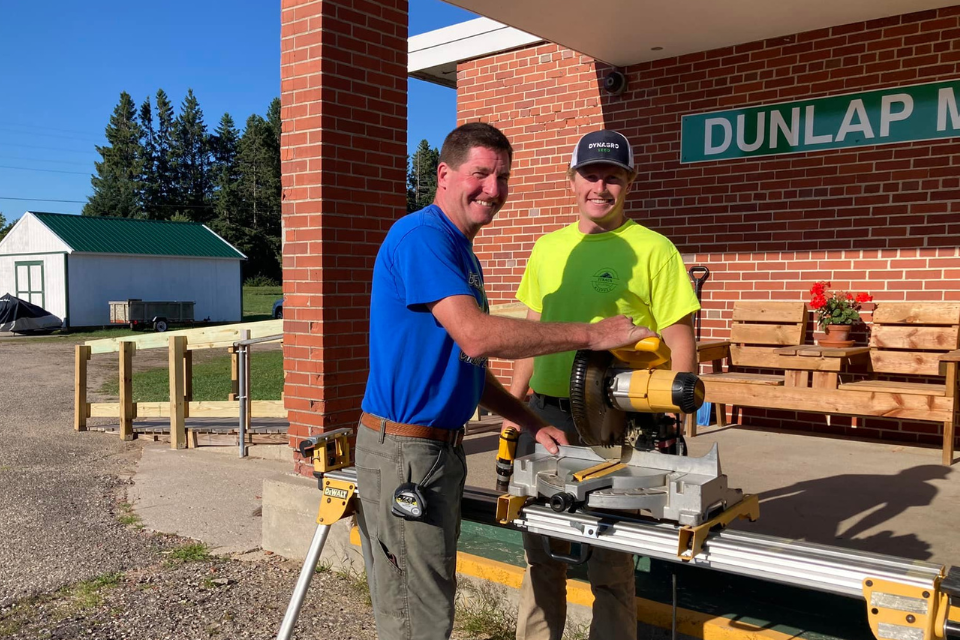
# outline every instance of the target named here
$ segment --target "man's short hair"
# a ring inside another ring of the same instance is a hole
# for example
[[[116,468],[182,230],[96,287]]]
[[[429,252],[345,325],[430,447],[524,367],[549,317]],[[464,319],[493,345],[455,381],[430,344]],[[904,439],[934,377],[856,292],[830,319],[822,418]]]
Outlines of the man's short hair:
[[[489,124],[481,122],[472,122],[460,126],[455,129],[445,138],[440,153],[439,162],[446,164],[454,169],[458,169],[467,158],[472,148],[479,147],[490,149],[496,152],[506,152],[512,165],[513,149],[507,137],[497,128]]]

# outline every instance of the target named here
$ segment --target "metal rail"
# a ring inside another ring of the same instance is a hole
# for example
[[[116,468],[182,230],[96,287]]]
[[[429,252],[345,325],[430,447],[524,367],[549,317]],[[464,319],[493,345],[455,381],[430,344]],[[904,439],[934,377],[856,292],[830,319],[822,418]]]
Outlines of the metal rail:
[[[935,591],[944,570],[943,565],[886,555],[727,529],[709,534],[701,553],[686,563],[725,572],[862,599],[864,579],[882,579]],[[533,504],[524,507],[511,527],[543,535],[678,563],[682,562],[677,554],[678,526],[624,518],[612,519],[609,514],[555,512],[548,507]],[[470,486],[465,488],[462,513],[465,519],[486,524],[494,524],[495,492]],[[328,477],[356,482],[355,468],[348,468],[328,473]]]
[[[238,378],[239,424],[238,428],[239,440],[239,458],[247,457],[246,442],[246,427],[248,420],[248,399],[250,395],[250,377],[248,373],[248,360],[250,356],[250,347],[255,344],[278,341],[282,341],[284,334],[278,334],[243,340],[232,343],[238,354]]]

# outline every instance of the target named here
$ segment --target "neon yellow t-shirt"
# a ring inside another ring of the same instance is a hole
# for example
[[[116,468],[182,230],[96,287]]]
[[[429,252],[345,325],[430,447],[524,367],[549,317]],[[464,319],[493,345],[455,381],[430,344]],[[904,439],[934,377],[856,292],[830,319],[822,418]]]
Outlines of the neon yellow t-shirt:
[[[516,295],[517,299],[541,315],[541,321],[558,322],[594,322],[619,314],[629,315],[637,323],[658,332],[700,308],[679,252],[668,238],[629,219],[616,230],[599,234],[583,234],[576,223],[541,237],[535,244]],[[569,397],[569,380],[575,352],[562,353],[535,357],[531,386],[535,392],[550,396]]]

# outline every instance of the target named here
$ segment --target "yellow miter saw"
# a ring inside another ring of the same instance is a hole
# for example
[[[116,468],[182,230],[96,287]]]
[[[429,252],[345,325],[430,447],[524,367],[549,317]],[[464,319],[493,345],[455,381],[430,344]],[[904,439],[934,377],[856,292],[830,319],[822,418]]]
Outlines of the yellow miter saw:
[[[740,517],[758,518],[757,498],[728,487],[726,475],[722,474],[717,444],[702,458],[687,457],[679,414],[694,414],[704,401],[704,385],[696,374],[669,371],[670,351],[658,338],[647,338],[633,348],[604,351],[578,351],[571,371],[570,404],[573,420],[583,446],[562,446],[555,456],[538,444],[534,453],[515,459],[508,489],[498,505],[498,517],[503,524],[515,520],[526,501],[545,501],[555,513],[572,513],[600,509],[630,517],[642,516],[660,522],[673,523],[682,529],[680,558],[688,559],[697,553],[706,531]]]

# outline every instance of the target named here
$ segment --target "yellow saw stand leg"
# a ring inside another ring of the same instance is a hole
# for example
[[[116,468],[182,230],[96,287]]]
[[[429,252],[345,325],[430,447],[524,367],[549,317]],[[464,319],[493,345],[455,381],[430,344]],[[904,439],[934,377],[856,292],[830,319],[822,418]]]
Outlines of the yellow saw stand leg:
[[[355,511],[356,487],[355,482],[328,477],[322,474],[349,466],[351,462],[348,437],[352,434],[352,429],[343,428],[303,441],[300,446],[301,455],[312,455],[315,471],[322,489],[322,497],[317,520],[318,525],[309,548],[296,585],[277,636],[277,640],[290,640],[305,596],[314,574],[331,526],[342,518],[352,515]]]

